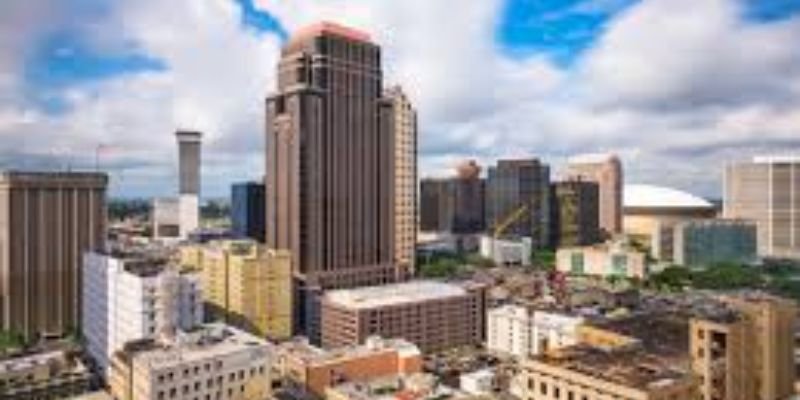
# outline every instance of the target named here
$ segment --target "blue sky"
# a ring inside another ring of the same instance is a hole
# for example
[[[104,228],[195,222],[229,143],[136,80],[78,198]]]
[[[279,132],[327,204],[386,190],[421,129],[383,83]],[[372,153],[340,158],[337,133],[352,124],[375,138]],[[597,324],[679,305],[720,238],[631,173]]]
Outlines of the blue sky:
[[[713,196],[718,192],[718,174],[709,177],[685,167],[664,179],[655,164],[694,159],[696,166],[720,168],[724,163],[760,152],[800,150],[790,134],[800,129],[796,106],[800,104],[800,50],[792,40],[800,30],[800,0],[560,0],[493,0],[466,5],[455,15],[443,2],[412,0],[400,4],[387,0],[269,0],[178,0],[165,4],[156,0],[8,0],[0,5],[2,27],[0,78],[0,167],[37,167],[50,157],[68,157],[55,164],[91,165],[93,147],[110,142],[117,150],[109,156],[107,169],[122,177],[112,191],[124,196],[169,194],[174,177],[170,132],[177,126],[194,125],[209,130],[204,175],[207,196],[224,196],[231,181],[258,179],[262,173],[260,100],[274,85],[274,69],[280,46],[295,28],[317,19],[332,19],[372,32],[386,50],[387,81],[401,83],[416,101],[422,117],[420,159],[422,174],[446,174],[458,158],[473,157],[485,163],[502,156],[539,156],[556,165],[575,152],[612,151],[622,154],[632,181],[668,180],[664,183]],[[755,54],[754,61],[739,54]],[[640,131],[652,132],[644,140]]]

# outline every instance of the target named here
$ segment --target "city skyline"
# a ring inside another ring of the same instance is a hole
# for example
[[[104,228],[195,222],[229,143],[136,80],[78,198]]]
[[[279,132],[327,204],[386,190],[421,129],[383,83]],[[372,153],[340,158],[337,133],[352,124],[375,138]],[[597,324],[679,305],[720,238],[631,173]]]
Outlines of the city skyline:
[[[535,4],[520,0],[475,2],[453,16],[447,5],[428,2],[350,1],[305,2],[236,0],[113,3],[99,0],[8,2],[0,6],[3,30],[0,111],[0,167],[22,169],[92,169],[97,165],[111,174],[110,196],[164,196],[177,180],[172,135],[176,129],[196,129],[209,134],[202,173],[207,196],[223,197],[231,182],[259,178],[263,172],[261,128],[264,98],[274,83],[274,68],[288,33],[313,21],[328,19],[368,31],[386,49],[388,84],[401,83],[419,110],[420,177],[446,175],[459,160],[472,157],[485,165],[498,158],[538,157],[559,169],[572,154],[599,151],[619,153],[629,182],[665,184],[710,197],[720,197],[723,165],[762,153],[799,152],[800,52],[792,41],[800,32],[800,5],[793,1],[711,0],[699,4],[685,0],[544,1]],[[666,164],[671,174],[661,174]]]

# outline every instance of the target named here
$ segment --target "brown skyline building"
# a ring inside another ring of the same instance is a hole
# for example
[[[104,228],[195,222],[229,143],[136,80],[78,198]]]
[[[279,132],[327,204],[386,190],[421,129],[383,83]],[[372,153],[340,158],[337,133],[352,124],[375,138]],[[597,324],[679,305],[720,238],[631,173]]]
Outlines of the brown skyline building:
[[[449,232],[459,234],[470,234],[482,232],[486,228],[484,207],[486,187],[486,181],[480,177],[481,167],[473,160],[469,160],[458,165],[456,169],[456,176],[449,178],[430,178],[422,179],[420,183],[420,230],[430,232]]]
[[[29,339],[36,336],[62,335],[79,326],[81,303],[81,263],[83,251],[100,251],[105,245],[107,176],[101,173],[43,172],[26,172],[8,171],[0,174],[0,330],[22,334]]]
[[[583,246],[600,242],[600,233],[598,219],[599,206],[598,193],[598,184],[594,182],[577,180],[569,180],[562,182],[558,182],[553,185],[552,194],[552,213],[551,222],[553,226],[552,232],[553,236],[553,243],[558,247]]]
[[[278,91],[266,99],[266,227],[266,243],[269,248],[290,250],[294,272],[298,279],[298,329],[315,340],[316,296],[311,294],[326,289],[382,284],[395,281],[399,276],[394,261],[394,143],[392,102],[383,96],[380,48],[365,33],[330,23],[320,23],[301,30],[290,38],[282,53],[278,68]]]
[[[573,157],[568,160],[566,179],[578,179],[598,183],[599,199],[599,226],[606,236],[622,232],[623,184],[623,170],[621,162],[617,156],[612,154],[586,154]]]

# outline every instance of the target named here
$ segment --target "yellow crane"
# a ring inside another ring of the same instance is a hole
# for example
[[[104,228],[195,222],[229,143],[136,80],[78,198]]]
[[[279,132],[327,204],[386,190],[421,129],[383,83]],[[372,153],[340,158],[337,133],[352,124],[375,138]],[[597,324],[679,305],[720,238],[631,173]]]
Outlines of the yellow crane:
[[[495,224],[492,233],[490,240],[491,240],[489,251],[490,258],[494,259],[495,253],[496,242],[499,238],[508,228],[531,210],[531,203],[526,203],[515,209],[507,216],[499,222]]]

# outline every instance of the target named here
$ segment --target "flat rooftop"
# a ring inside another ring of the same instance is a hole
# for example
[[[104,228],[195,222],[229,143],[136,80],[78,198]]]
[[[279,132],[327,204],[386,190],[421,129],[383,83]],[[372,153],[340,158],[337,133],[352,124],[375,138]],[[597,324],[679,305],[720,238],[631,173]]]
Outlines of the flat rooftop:
[[[664,312],[650,312],[642,314],[637,314],[615,319],[606,319],[589,323],[589,325],[622,335],[637,339],[646,353],[666,360],[681,361],[688,359],[689,349],[689,314],[672,313],[665,310]]]
[[[573,372],[605,382],[646,391],[662,387],[667,387],[691,378],[689,374],[678,366],[662,358],[640,351],[607,351],[584,345],[578,345],[551,352],[545,355],[537,356],[532,359],[534,364],[540,364]]]
[[[278,351],[293,357],[298,358],[308,365],[320,365],[340,362],[346,360],[351,360],[376,354],[380,354],[390,351],[395,351],[404,357],[417,355],[421,355],[419,348],[414,344],[402,339],[387,339],[372,337],[367,340],[367,343],[360,345],[340,347],[333,349],[324,349],[314,346],[303,340],[296,340],[283,343],[278,346]]]
[[[467,291],[462,285],[433,281],[424,281],[413,281],[387,285],[329,291],[324,296],[325,301],[347,308],[356,309],[367,309],[437,300],[454,297],[467,296]]]

